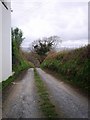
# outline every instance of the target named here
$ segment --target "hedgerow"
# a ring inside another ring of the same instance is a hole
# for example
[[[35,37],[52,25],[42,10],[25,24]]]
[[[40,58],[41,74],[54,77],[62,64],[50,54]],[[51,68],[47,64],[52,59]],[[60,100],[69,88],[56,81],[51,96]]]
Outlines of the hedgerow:
[[[58,73],[59,74],[63,75],[67,80],[82,88],[87,91],[88,90],[90,90],[90,88],[89,83],[88,85],[90,79],[89,78],[89,73],[90,67],[89,69],[90,63],[89,57],[90,53],[90,45],[87,46],[73,50],[72,50],[68,52],[66,51],[65,53],[65,51],[52,54],[52,55],[47,56],[47,57],[41,65],[42,68],[49,68],[47,69],[52,70]]]

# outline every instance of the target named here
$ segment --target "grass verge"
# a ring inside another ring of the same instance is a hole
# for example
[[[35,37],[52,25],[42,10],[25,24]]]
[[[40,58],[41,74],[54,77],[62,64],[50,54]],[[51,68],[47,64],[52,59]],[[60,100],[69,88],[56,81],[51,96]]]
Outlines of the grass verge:
[[[34,73],[35,81],[37,88],[40,99],[40,103],[41,109],[46,117],[49,118],[57,118],[57,114],[55,110],[55,107],[51,102],[49,98],[49,95],[46,89],[42,80],[38,74],[36,70],[37,69],[34,69]]]

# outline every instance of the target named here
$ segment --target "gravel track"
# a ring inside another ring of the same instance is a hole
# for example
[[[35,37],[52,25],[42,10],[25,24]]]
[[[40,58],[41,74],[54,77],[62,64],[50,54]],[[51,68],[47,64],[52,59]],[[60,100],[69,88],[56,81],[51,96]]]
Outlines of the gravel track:
[[[41,111],[40,110],[39,104],[39,100],[36,89],[34,81],[34,71],[32,67],[31,69],[30,69],[25,73],[23,74],[25,75],[20,75],[20,79],[19,77],[15,82],[13,82],[11,86],[10,86],[6,89],[3,91],[3,95],[2,100],[3,98],[2,111],[2,117],[5,118],[42,118],[44,117]]]
[[[88,98],[84,96],[78,92],[73,88],[71,87],[67,84],[60,80],[59,81],[55,78],[49,74],[45,72],[39,68],[37,68],[37,70],[39,74],[43,80],[49,93],[50,97],[50,99],[55,106],[56,106],[56,110],[60,117],[65,118],[88,118]]]

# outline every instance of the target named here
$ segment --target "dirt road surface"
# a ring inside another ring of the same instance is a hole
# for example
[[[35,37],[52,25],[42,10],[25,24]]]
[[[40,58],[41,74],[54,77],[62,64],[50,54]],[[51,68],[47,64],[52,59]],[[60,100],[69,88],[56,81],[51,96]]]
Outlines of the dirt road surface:
[[[22,75],[21,74],[19,79],[12,83],[12,85],[10,87],[3,91],[3,95],[2,99],[3,101],[2,108],[3,106],[2,111],[2,117],[5,118],[43,118],[43,115],[38,104],[39,99],[37,95],[36,89],[34,81],[34,75],[33,68],[32,68],[27,71],[27,72]]]
[[[56,106],[56,110],[60,117],[65,118],[88,118],[88,98],[84,96],[79,93],[73,88],[70,87],[70,86],[59,80],[59,81],[55,78],[45,72],[39,68],[37,68],[37,70],[39,74],[42,78],[45,84],[47,89],[48,89],[50,97],[50,99],[55,106]]]
[[[13,82],[11,86],[8,87],[3,91],[2,96],[3,94],[2,101],[3,101],[2,108],[2,114],[3,118],[44,118],[44,116],[41,110],[40,110],[38,94],[37,95],[36,87],[34,81],[34,72],[33,67],[26,72],[20,75],[18,79],[14,82]],[[78,92],[73,88],[68,85],[62,81],[58,80],[49,74],[48,74],[39,68],[37,68],[37,70],[39,74],[42,78],[43,82],[44,82],[47,89],[49,93],[51,102],[55,105],[56,110],[60,118],[87,118],[88,116],[88,98],[84,96]]]

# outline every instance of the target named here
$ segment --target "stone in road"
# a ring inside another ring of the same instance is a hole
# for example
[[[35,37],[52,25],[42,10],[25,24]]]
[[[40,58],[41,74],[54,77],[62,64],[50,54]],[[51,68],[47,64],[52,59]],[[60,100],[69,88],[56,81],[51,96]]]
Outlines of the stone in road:
[[[75,89],[70,87],[70,86],[61,81],[59,81],[39,68],[37,68],[37,70],[39,74],[42,78],[45,84],[47,89],[48,89],[50,97],[51,100],[56,107],[57,113],[58,113],[60,117],[65,118],[88,118],[88,98],[87,98],[79,93],[78,94],[76,90],[75,92]]]
[[[22,77],[22,74],[20,80],[16,80],[11,86],[4,91],[3,92],[3,97],[2,112],[2,117],[5,118],[43,118],[43,115],[41,111],[40,110],[38,103],[39,98],[38,98],[34,82],[34,75],[33,68],[29,69]]]

